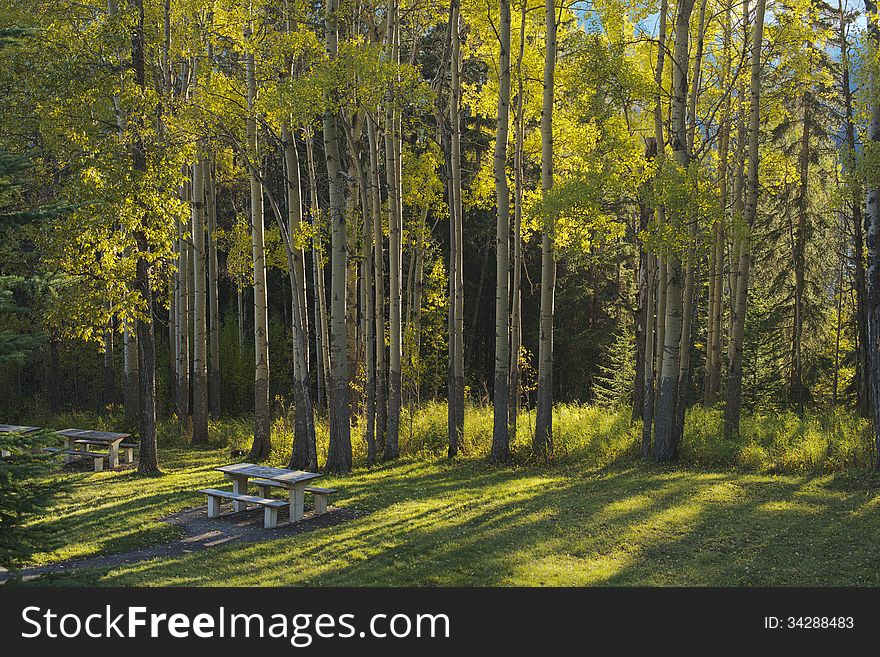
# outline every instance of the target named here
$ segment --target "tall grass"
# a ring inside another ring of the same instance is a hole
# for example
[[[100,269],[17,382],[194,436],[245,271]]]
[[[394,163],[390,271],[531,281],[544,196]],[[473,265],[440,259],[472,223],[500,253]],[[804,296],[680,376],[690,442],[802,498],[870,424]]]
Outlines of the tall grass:
[[[722,409],[695,407],[688,411],[678,462],[691,467],[718,467],[760,472],[830,472],[871,468],[875,458],[870,421],[843,409],[807,411],[802,417],[790,411],[743,414],[740,436],[730,441],[724,438]],[[561,403],[553,409],[553,460],[558,461],[577,461],[595,469],[638,459],[642,425],[630,422],[630,410]],[[413,410],[402,410],[400,433],[400,454],[411,459],[432,459],[447,455],[447,407],[444,401],[430,401]],[[121,408],[111,405],[102,414],[86,411],[56,413],[33,408],[6,420],[56,429],[72,427],[125,431],[125,420]],[[465,432],[461,445],[461,459],[483,459],[490,453],[492,437],[492,407],[468,403],[465,414]],[[215,447],[221,445],[230,449],[230,460],[239,458],[232,450],[249,450],[253,436],[253,415],[212,418],[209,424],[210,444]],[[272,433],[272,464],[287,465],[294,436],[292,408],[276,402]],[[523,410],[518,417],[518,431],[511,448],[516,462],[532,460],[530,445],[534,433],[535,411]],[[189,438],[173,415],[158,422],[159,448],[188,448]],[[358,417],[352,426],[351,436],[355,465],[365,465],[367,452],[362,420]],[[329,440],[328,420],[319,417],[316,423],[318,462],[325,463]]]
[[[709,409],[695,407],[687,414],[681,460],[696,465],[712,465],[733,466],[744,470],[773,472],[838,471],[849,469],[865,469],[871,467],[875,459],[870,421],[842,409],[827,411],[808,411],[802,416],[789,412],[747,414],[742,417],[740,436],[734,440],[725,440],[723,436],[723,411],[717,408]]]

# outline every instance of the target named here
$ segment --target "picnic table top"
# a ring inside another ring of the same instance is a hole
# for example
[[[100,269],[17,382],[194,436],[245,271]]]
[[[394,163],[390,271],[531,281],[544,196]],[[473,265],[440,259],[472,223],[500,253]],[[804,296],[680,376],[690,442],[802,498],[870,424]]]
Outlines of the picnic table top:
[[[92,430],[74,429],[73,428],[56,431],[56,434],[70,438],[81,439],[86,439],[108,444],[119,442],[131,436],[127,433],[104,432]]]
[[[31,433],[39,430],[39,427],[24,426],[20,426],[7,424],[0,424],[0,433]]]
[[[278,482],[284,484],[293,484],[317,478],[323,475],[316,473],[309,472],[264,466],[248,463],[238,463],[214,468],[228,475],[250,477],[266,479]]]

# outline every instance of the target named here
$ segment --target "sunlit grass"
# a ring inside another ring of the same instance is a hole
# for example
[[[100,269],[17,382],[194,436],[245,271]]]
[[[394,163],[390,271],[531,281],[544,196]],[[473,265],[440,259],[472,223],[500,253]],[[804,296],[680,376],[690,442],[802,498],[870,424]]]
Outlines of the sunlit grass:
[[[402,426],[402,460],[366,468],[364,443],[355,429],[356,469],[350,476],[325,478],[326,485],[341,489],[335,504],[361,512],[354,520],[315,531],[132,564],[106,572],[91,571],[51,577],[49,582],[115,585],[635,585],[880,584],[880,479],[860,468],[869,454],[861,423],[845,418],[748,417],[741,439],[729,443],[720,438],[719,411],[698,409],[690,414],[681,465],[660,467],[637,461],[640,427],[629,422],[625,411],[616,413],[590,407],[560,406],[555,415],[555,461],[548,464],[529,457],[529,414],[522,413],[513,466],[493,467],[484,462],[491,435],[491,410],[468,408],[466,452],[454,463],[439,455],[445,454],[445,407],[436,403],[425,408]],[[137,477],[132,471],[65,473],[73,485],[46,517],[34,521],[51,530],[58,541],[31,560],[40,564],[93,555],[118,553],[171,540],[179,534],[161,518],[181,509],[205,504],[197,488],[225,483],[213,467],[233,460],[230,449],[248,449],[252,433],[249,418],[212,421],[210,448],[193,450],[171,420],[160,429],[161,477]],[[291,442],[290,423],[283,418],[274,422],[272,463],[286,465]],[[319,423],[319,454],[326,449],[326,424]],[[851,474],[832,473],[847,467]]]

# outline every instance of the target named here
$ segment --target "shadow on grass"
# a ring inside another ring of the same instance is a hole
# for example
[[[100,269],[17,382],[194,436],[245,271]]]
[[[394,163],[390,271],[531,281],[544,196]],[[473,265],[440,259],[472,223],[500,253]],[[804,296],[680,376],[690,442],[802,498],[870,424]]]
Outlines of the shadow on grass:
[[[601,471],[583,472],[574,467],[499,469],[475,462],[461,463],[400,461],[344,478],[328,478],[327,484],[341,488],[340,506],[374,511],[349,523],[304,534],[126,565],[110,571],[75,576],[70,583],[82,580],[105,585],[460,585],[742,585],[877,584],[880,580],[875,565],[880,557],[880,507],[876,483],[852,481],[842,485],[832,476],[780,476],[692,471],[644,466],[617,466]],[[188,494],[166,491],[113,509],[118,514],[134,513],[145,503],[189,500]],[[98,517],[86,511],[84,521],[98,524]],[[65,584],[65,578],[54,578],[51,584]]]

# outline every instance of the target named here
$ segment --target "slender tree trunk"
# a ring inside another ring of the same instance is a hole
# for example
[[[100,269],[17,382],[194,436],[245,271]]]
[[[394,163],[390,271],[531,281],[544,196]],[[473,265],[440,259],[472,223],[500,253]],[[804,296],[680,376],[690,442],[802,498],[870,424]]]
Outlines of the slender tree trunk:
[[[707,333],[707,360],[704,387],[704,406],[712,406],[717,402],[720,384],[721,369],[723,285],[725,231],[724,226],[727,217],[731,102],[729,92],[724,99],[721,120],[721,131],[719,143],[719,218],[712,227],[712,246],[710,255],[708,324]],[[730,80],[731,68],[731,7],[729,1],[725,5],[725,18],[723,39],[722,88],[726,90]]]
[[[633,419],[642,418],[642,443],[641,456],[646,459],[650,454],[653,418],[654,396],[654,358],[655,326],[654,311],[657,269],[656,256],[646,249],[641,249],[636,320],[637,351],[641,345],[641,365],[636,367],[637,375],[634,386],[642,391],[639,395],[634,394]],[[639,231],[643,232],[648,229],[653,210],[643,200],[639,208]],[[657,138],[646,138],[645,156],[648,161],[657,159]],[[648,192],[647,185],[644,191]]]
[[[654,316],[655,292],[657,285],[657,264],[655,254],[648,252],[647,257],[647,267],[645,299],[645,341],[644,376],[643,383],[644,389],[641,414],[642,420],[642,431],[641,454],[642,458],[649,458],[652,447],[652,431],[655,402],[655,367],[654,346],[657,338],[653,329],[657,325]]]
[[[855,170],[856,138],[848,53],[849,49],[846,22],[843,7],[843,0],[839,1],[841,65],[842,76],[841,81],[844,101],[847,150],[844,160],[844,172],[848,176],[852,191],[851,203],[852,207],[852,240],[853,282],[856,300],[856,309],[855,316],[857,341],[856,352],[856,374],[858,390],[858,409],[861,417],[871,417],[870,375],[867,328],[866,297],[862,203],[863,201],[862,188]]]
[[[661,370],[665,335],[666,297],[666,258],[659,254],[654,257],[654,269],[656,280],[652,295],[656,300],[656,310],[654,314],[653,327],[654,338],[651,342],[653,362],[646,360],[646,376],[649,372],[652,377],[651,383],[646,382],[645,407],[643,414],[643,451],[646,457],[652,446],[652,435],[656,405],[657,381]],[[654,136],[656,144],[656,162],[658,171],[662,171],[664,165],[666,152],[663,117],[663,88],[667,40],[667,24],[668,4],[667,0],[661,0],[658,21],[658,51],[654,77],[654,101],[653,106]],[[661,203],[656,209],[656,221],[659,229],[666,223],[666,209]]]
[[[697,32],[697,39],[695,49],[693,71],[691,79],[688,113],[688,124],[687,149],[689,154],[693,152],[696,130],[697,119],[696,112],[702,77],[702,64],[704,49],[706,18],[707,0],[701,0],[698,19]]]
[[[690,376],[690,357],[693,344],[692,331],[694,312],[700,308],[695,302],[695,279],[697,228],[699,217],[695,215],[696,209],[691,209],[687,218],[689,242],[685,255],[687,259],[686,263],[683,299],[681,348],[677,390],[676,411],[674,438],[676,445],[680,445],[683,437],[686,410],[688,402],[688,387]],[[701,67],[704,43],[706,0],[701,0],[697,33],[697,40],[693,74],[690,85],[689,111],[686,117],[687,129],[686,154],[688,163],[692,157],[696,128],[696,109],[702,72]]]
[[[740,279],[740,268],[742,252],[745,247],[744,210],[745,164],[748,137],[746,115],[748,108],[746,101],[747,87],[746,75],[740,74],[739,79],[737,118],[736,166],[733,176],[733,195],[731,215],[731,239],[729,285],[730,303],[728,348],[728,371],[732,366],[732,360],[734,356],[733,336],[737,318],[737,302]],[[743,41],[742,60],[744,68],[750,57],[749,46],[750,41],[749,28],[749,0],[744,0],[742,10]]]
[[[832,406],[838,406],[839,378],[842,324],[842,312],[844,292],[843,290],[844,284],[845,258],[843,245],[844,239],[843,239],[845,228],[842,221],[840,227],[841,240],[841,253],[835,292],[836,302],[835,338],[833,379],[832,392]]]
[[[314,236],[312,242],[313,285],[315,302],[315,323],[318,406],[325,408],[330,369],[329,340],[323,253],[320,238],[320,211],[317,190],[317,179],[313,148],[313,140],[311,130],[306,128],[306,146],[310,188],[312,229]]]
[[[535,434],[533,440],[533,450],[537,453],[546,456],[552,452],[553,370],[553,329],[556,276],[556,263],[554,249],[555,218],[544,217],[545,224],[542,231],[541,250],[541,285],[537,400]],[[556,0],[545,0],[545,43],[541,124],[541,178],[542,192],[545,198],[553,187],[553,115],[556,51]]]
[[[636,302],[633,314],[632,321],[634,340],[634,368],[633,387],[631,393],[631,422],[635,423],[640,420],[644,401],[645,351],[647,309],[645,305],[647,299],[648,283],[648,252],[639,242],[640,237],[646,229],[649,219],[645,214],[645,203],[640,203],[639,211],[635,226],[635,235],[634,239],[635,253],[633,260],[635,274]]]
[[[217,243],[216,185],[214,164],[211,160],[206,171],[207,194],[206,199],[206,208],[208,232],[207,249],[209,325],[208,386],[209,394],[209,410],[211,414],[218,415],[221,411],[220,333],[219,306],[219,269]]]
[[[286,122],[282,127],[287,194],[288,223],[286,230],[286,247],[291,288],[292,328],[293,337],[295,425],[299,430],[295,433],[289,467],[293,469],[305,469],[314,472],[318,469],[314,416],[309,381],[309,373],[306,358],[308,347],[306,314],[305,259],[301,244],[302,224],[302,199],[299,155],[295,138]]]
[[[199,152],[199,160],[192,166],[192,213],[191,217],[193,250],[193,290],[194,294],[193,315],[193,424],[191,441],[193,445],[204,445],[208,443],[208,390],[206,281],[205,214],[205,175],[207,167],[203,152]]]
[[[352,465],[352,454],[350,432],[348,336],[346,326],[346,301],[348,258],[344,208],[345,202],[345,173],[342,168],[341,152],[336,113],[331,108],[324,113],[323,126],[324,147],[329,183],[332,245],[331,274],[331,302],[329,347],[330,363],[330,438],[326,468],[328,472],[350,472]],[[325,45],[330,60],[336,58],[338,45],[337,0],[328,0],[325,15]]]
[[[509,290],[510,198],[506,172],[508,131],[509,127],[511,13],[509,0],[500,0],[500,18],[499,33],[500,45],[498,113],[494,159],[494,171],[497,206],[496,255],[495,352],[493,401],[494,419],[491,461],[504,462],[510,459],[508,423],[509,342],[510,338]]]
[[[516,67],[517,79],[517,90],[514,117],[514,177],[515,185],[514,198],[513,253],[511,302],[511,336],[508,422],[510,439],[515,441],[517,436],[517,424],[521,396],[520,349],[522,344],[521,321],[522,226],[523,198],[524,186],[523,179],[524,103],[523,62],[525,42],[527,3],[523,0],[521,4],[519,48]]]
[[[239,356],[243,355],[245,347],[244,306],[244,292],[242,288],[237,286],[236,292],[237,306],[238,346],[239,344]]]
[[[346,281],[346,323],[350,381],[356,380],[359,375],[361,364],[360,359],[361,355],[359,338],[360,326],[358,315],[358,265],[361,259],[360,248],[358,237],[358,222],[354,219],[357,215],[358,196],[356,172],[353,176],[347,174],[345,197],[346,238],[348,257],[347,265],[348,269]],[[361,386],[349,386],[350,423],[356,423],[361,405]],[[347,128],[348,117],[340,114],[337,124]],[[355,168],[356,153],[352,152],[348,160],[351,167]]]
[[[178,419],[181,429],[186,430],[189,424],[190,408],[190,315],[190,273],[192,252],[190,220],[179,225],[178,270],[176,276],[177,280],[176,313],[177,324],[175,333],[177,342],[176,365],[177,375],[176,390],[176,404]],[[184,201],[188,201],[189,193],[185,191],[182,195]]]
[[[137,321],[140,396],[139,449],[138,474],[159,473],[156,434],[156,392],[155,388],[156,370],[153,315],[154,309],[149,246],[145,232],[139,228],[134,235],[139,254],[137,261],[135,289],[140,296],[144,307],[145,318]],[[137,84],[143,92],[146,85],[145,69],[144,18],[143,0],[130,0],[138,21],[132,36],[132,63]],[[147,165],[144,142],[137,138],[133,148],[133,168],[137,175],[146,175]]]
[[[379,153],[378,128],[372,117],[368,117],[368,133],[369,157],[372,224],[372,239],[374,259],[374,280],[375,302],[374,310],[376,377],[376,443],[384,447],[387,433],[387,362],[385,344],[385,285],[384,246],[381,211],[381,181],[379,167]]]
[[[114,364],[114,344],[112,318],[103,332],[103,381],[102,404],[106,406],[114,403],[116,396],[116,374]]]
[[[683,325],[682,270],[681,255],[670,249],[666,267],[666,309],[662,364],[657,392],[657,405],[655,421],[654,455],[657,460],[665,461],[677,458],[678,438],[676,431],[678,392],[680,374]],[[671,145],[677,165],[686,171],[688,166],[686,101],[688,88],[688,42],[690,18],[695,0],[680,0],[676,19],[671,108]],[[674,229],[680,229],[681,221],[680,214],[687,211],[680,208],[675,214],[673,224]]]
[[[450,137],[450,187],[449,191],[450,205],[450,294],[448,402],[448,454],[450,458],[455,457],[460,448],[464,433],[464,352],[463,331],[464,323],[462,206],[461,183],[461,86],[460,75],[461,63],[460,40],[460,0],[453,0],[450,23],[452,59],[451,64],[451,84],[449,108],[451,132]]]
[[[744,229],[746,233],[740,259],[739,281],[737,285],[736,316],[731,343],[731,365],[728,379],[727,398],[725,409],[725,435],[731,437],[738,435],[741,406],[741,395],[743,368],[742,361],[743,338],[747,305],[750,258],[749,234],[753,226],[757,213],[758,189],[758,153],[760,122],[761,53],[766,0],[757,0],[752,42],[750,93],[748,133],[748,168],[744,209]]]
[[[367,465],[373,465],[377,459],[376,436],[376,359],[374,275],[373,215],[374,211],[380,212],[380,208],[373,208],[374,201],[367,167],[360,165],[358,171],[362,210],[361,238],[363,245],[363,258],[361,263],[360,282],[363,333],[364,338],[366,417],[364,438],[367,446]]]
[[[398,158],[398,141],[400,137],[397,128],[396,88],[393,84],[386,97],[385,156],[389,214],[389,335],[390,339],[388,397],[388,422],[383,457],[385,461],[399,456],[399,432],[401,401],[402,345],[401,296],[402,234],[400,165]],[[399,64],[399,22],[397,0],[390,0],[388,6],[387,53],[392,64]]]
[[[875,411],[875,455],[880,455],[880,413],[876,412],[880,407],[880,182],[875,171],[872,178],[868,179],[865,217],[867,249],[867,284],[868,348],[871,377],[872,400]],[[873,68],[869,80],[869,119],[867,137],[868,142],[867,146],[875,156],[880,150],[880,86],[880,74]],[[876,63],[880,53],[880,14],[875,0],[866,0],[865,5],[868,22],[868,60]],[[875,457],[874,465],[880,471],[880,458]]]
[[[132,328],[132,322],[125,320],[124,325],[123,350],[124,362],[124,384],[123,388],[125,413],[127,422],[132,423],[137,421],[138,413],[138,381],[139,377],[138,356],[138,348],[136,328]]]
[[[252,162],[250,173],[250,189],[252,232],[254,312],[255,380],[254,392],[255,414],[254,440],[249,456],[249,460],[257,462],[267,459],[271,452],[270,423],[269,358],[267,293],[263,187],[259,175],[260,165],[255,104],[257,92],[254,53],[247,54],[248,117],[247,124],[248,156]],[[250,27],[246,36],[250,36]]]
[[[799,183],[797,205],[797,227],[794,233],[793,258],[795,282],[794,299],[794,320],[791,350],[791,366],[789,375],[790,387],[790,400],[799,413],[803,412],[804,399],[802,357],[803,307],[806,281],[805,276],[805,255],[808,226],[808,215],[807,200],[809,177],[811,117],[811,102],[809,92],[803,95],[803,125],[799,157]]]

